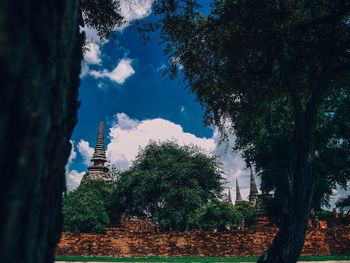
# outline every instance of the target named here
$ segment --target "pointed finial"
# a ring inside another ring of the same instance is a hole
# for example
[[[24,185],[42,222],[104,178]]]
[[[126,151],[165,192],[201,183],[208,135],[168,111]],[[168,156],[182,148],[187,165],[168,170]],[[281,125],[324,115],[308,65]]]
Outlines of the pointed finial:
[[[95,147],[94,153],[91,160],[94,164],[94,166],[103,166],[105,162],[107,162],[105,149],[104,136],[104,123],[101,121],[99,125],[98,134]]]
[[[236,203],[238,201],[242,201],[242,199],[238,183],[238,179],[236,177]]]
[[[229,189],[228,198],[228,203],[232,205],[233,205],[231,194]]]
[[[253,173],[252,167],[250,166],[249,165],[250,171],[250,192],[249,199],[253,198],[257,196],[258,196],[258,192],[255,180]]]

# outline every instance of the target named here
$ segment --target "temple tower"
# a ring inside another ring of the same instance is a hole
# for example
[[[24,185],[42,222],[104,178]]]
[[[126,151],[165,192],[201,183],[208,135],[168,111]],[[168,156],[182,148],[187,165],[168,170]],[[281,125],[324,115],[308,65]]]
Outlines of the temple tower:
[[[239,186],[238,184],[238,180],[236,177],[236,198],[235,202],[243,201],[242,200],[242,199]]]
[[[102,179],[108,183],[113,183],[112,177],[108,174],[109,170],[108,167],[104,166],[104,163],[107,162],[104,139],[104,123],[101,121],[99,125],[98,133],[95,147],[93,156],[92,157],[91,161],[93,165],[88,167],[88,171],[84,176],[82,180],[82,182],[86,180],[89,180]]]
[[[230,190],[229,189],[228,196],[228,203],[232,205],[233,205],[231,194]]]
[[[250,202],[254,202],[254,204],[258,196],[258,191],[255,180],[253,173],[252,167],[250,165],[250,189],[249,200]]]

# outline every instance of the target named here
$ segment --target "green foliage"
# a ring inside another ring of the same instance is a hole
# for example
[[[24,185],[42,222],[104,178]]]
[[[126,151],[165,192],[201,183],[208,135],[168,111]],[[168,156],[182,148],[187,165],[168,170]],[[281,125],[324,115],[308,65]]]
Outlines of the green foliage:
[[[234,208],[242,215],[245,220],[245,221],[249,221],[254,217],[255,211],[255,207],[250,202],[246,201],[238,201],[240,202],[236,202]]]
[[[83,15],[84,23],[88,26],[97,30],[99,36],[106,39],[110,36],[116,26],[122,26],[123,18],[120,12],[120,4],[119,0],[80,0],[80,7],[82,11]]]
[[[115,207],[120,213],[125,212],[129,214],[142,215],[147,215],[153,220],[159,223],[163,230],[183,230],[188,229],[188,221],[195,210],[204,204],[221,196],[223,179],[222,174],[221,165],[215,156],[209,156],[201,152],[199,148],[192,146],[180,146],[173,142],[166,142],[160,143],[152,142],[140,151],[131,167],[127,170],[119,174],[116,186]]]
[[[331,190],[337,183],[345,187],[350,177],[350,170],[347,164],[350,160],[349,131],[350,127],[349,66],[350,31],[348,20],[350,6],[343,1],[300,1],[290,1],[279,4],[273,1],[233,0],[213,1],[211,13],[206,16],[200,13],[195,1],[157,1],[159,17],[157,27],[148,27],[150,31],[160,28],[164,41],[167,45],[165,51],[169,56],[176,59],[172,69],[172,75],[176,77],[178,63],[183,66],[183,72],[189,89],[197,95],[197,99],[206,109],[206,123],[218,125],[223,133],[228,124],[222,121],[226,119],[230,120],[230,132],[234,132],[237,138],[235,149],[243,151],[246,162],[254,164],[262,178],[263,190],[275,190],[281,206],[286,204],[292,192],[288,189],[305,186],[316,189],[312,206],[318,208],[328,203]],[[308,175],[298,176],[298,169],[308,170]],[[303,168],[297,164],[302,156],[306,160]],[[304,182],[296,186],[298,178]],[[308,152],[312,158],[307,159]]]
[[[350,195],[346,196],[348,197],[343,198],[339,198],[336,202],[336,204],[335,202],[337,208],[340,208],[340,213],[343,215],[345,212],[347,216],[348,214],[349,216],[350,210]]]
[[[236,135],[235,149],[242,151],[248,166],[254,165],[262,180],[262,190],[274,190],[278,206],[274,208],[280,215],[280,231],[278,237],[259,262],[280,262],[284,257],[291,261],[296,261],[302,248],[306,224],[305,218],[309,215],[311,205],[318,209],[322,202],[327,203],[332,187],[337,183],[345,186],[350,177],[349,161],[350,157],[349,119],[350,75],[350,28],[349,24],[350,6],[348,1],[337,0],[283,1],[231,0],[212,0],[210,14],[204,15],[200,13],[196,2],[183,0],[167,1],[158,1],[159,21],[158,25],[166,47],[165,51],[173,62],[172,75],[176,76],[177,64],[183,65],[182,72],[191,92],[195,93],[198,100],[206,110],[205,118],[207,124],[216,124],[224,134],[227,128]]]
[[[232,229],[237,226],[242,222],[243,218],[243,214],[237,208],[226,202],[215,200],[211,202],[204,205],[200,208],[195,210],[195,212],[189,220],[190,224],[190,228],[193,229],[199,228],[205,230],[212,230],[223,231],[227,229]]]
[[[103,180],[88,180],[81,183],[77,189],[70,191],[63,196],[63,205],[62,209],[63,213],[63,230],[75,233],[98,233],[103,229],[109,225],[110,220],[111,202],[111,198],[113,190],[113,187],[109,185]]]

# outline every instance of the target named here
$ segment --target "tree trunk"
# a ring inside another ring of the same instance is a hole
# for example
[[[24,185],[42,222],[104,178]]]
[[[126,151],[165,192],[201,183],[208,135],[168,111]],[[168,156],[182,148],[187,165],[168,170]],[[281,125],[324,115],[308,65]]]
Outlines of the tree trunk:
[[[300,255],[304,242],[310,208],[310,204],[300,206],[296,205],[291,209],[287,215],[283,215],[279,231],[269,249],[259,258],[258,262],[260,263],[264,262],[275,263],[293,263],[297,261]],[[299,202],[295,199],[296,204]],[[310,201],[307,202],[311,203]]]
[[[311,206],[314,187],[313,161],[312,146],[312,136],[306,136],[311,133],[308,132],[298,136],[297,141],[297,155],[296,162],[293,167],[288,173],[289,182],[288,201],[285,205],[282,212],[279,231],[269,249],[259,258],[258,262],[261,263],[265,262],[272,263],[293,263],[297,262],[303,247]]]
[[[41,263],[53,262],[55,248],[61,229],[61,196],[65,186],[65,166],[70,150],[69,139],[77,119],[76,115],[78,106],[77,97],[78,93],[82,38],[78,26],[81,20],[78,0],[48,0],[26,1],[0,0],[0,68],[2,85],[0,99],[0,158],[1,176],[0,207],[0,254],[1,262],[14,262]]]

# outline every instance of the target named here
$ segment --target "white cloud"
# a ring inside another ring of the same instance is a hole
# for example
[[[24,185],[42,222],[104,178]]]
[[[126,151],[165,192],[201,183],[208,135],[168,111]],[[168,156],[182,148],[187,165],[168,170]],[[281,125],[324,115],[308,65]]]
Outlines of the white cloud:
[[[65,167],[66,185],[68,190],[71,190],[75,188],[79,185],[82,178],[85,172],[83,172],[79,173],[75,170],[70,171],[69,168],[70,165],[73,161],[76,158],[77,154],[75,150],[74,143],[71,139],[70,142],[72,146],[71,151],[69,156],[68,161]]]
[[[84,55],[84,60],[85,60],[87,64],[98,64],[98,66],[101,62],[101,58],[100,57],[101,53],[100,46],[99,44],[92,42],[90,42],[86,44],[86,46],[87,50]]]
[[[83,78],[89,73],[89,68],[85,63],[81,63],[81,72],[79,76],[81,80]]]
[[[122,1],[120,7],[120,11],[122,15],[124,18],[124,22],[122,26],[120,27],[116,26],[113,30],[122,30],[128,26],[132,21],[138,19],[142,19],[150,15],[152,11],[152,8],[153,0],[129,0],[125,1]],[[86,33],[86,37],[88,41],[96,42],[100,42],[104,41],[105,43],[109,41],[107,40],[101,40],[96,29],[88,27],[89,26],[83,26],[85,27],[80,27],[80,31],[84,31]]]
[[[150,140],[158,141],[175,140],[181,145],[195,144],[202,148],[208,153],[215,148],[214,139],[199,138],[192,134],[184,132],[181,126],[160,118],[156,119],[140,121],[131,119],[124,113],[119,113],[115,116],[116,120],[108,132],[111,140],[107,147],[107,158],[119,168],[127,168],[135,158],[140,147],[144,147],[148,144]]]
[[[82,140],[81,139],[77,146],[78,148],[79,153],[83,156],[84,160],[84,164],[88,166],[92,165],[91,164],[91,160],[94,150],[93,148],[89,146],[89,142]]]
[[[69,166],[75,158],[76,158],[77,154],[75,150],[74,143],[72,140],[70,140],[71,146],[72,147],[71,150],[68,160],[67,165]]]
[[[228,182],[227,186],[231,191],[233,201],[235,201],[235,188],[234,181],[238,177],[242,198],[247,200],[249,193],[250,180],[249,171],[245,169],[245,165],[239,153],[232,151],[232,146],[235,138],[231,135],[228,136],[228,142],[219,143],[220,139],[220,131],[215,127],[212,138],[200,138],[190,133],[184,132],[181,126],[167,120],[159,118],[140,121],[136,119],[132,119],[124,113],[119,113],[114,116],[115,119],[109,131],[110,142],[107,146],[107,159],[119,169],[124,169],[129,167],[139,151],[140,147],[145,147],[151,140],[156,141],[162,141],[171,140],[176,141],[180,145],[196,145],[203,149],[206,153],[218,155],[223,164],[223,168],[225,172],[225,176]],[[84,162],[87,166],[91,165],[90,160],[94,150],[87,141],[81,140],[78,144],[77,149],[84,158]],[[78,178],[81,173],[73,172],[70,177]],[[256,178],[258,185],[260,179]]]
[[[80,32],[85,32],[86,36],[86,40],[89,41],[93,42],[100,43],[101,41],[100,37],[99,37],[96,29],[91,28],[87,26],[81,27],[80,25]]]
[[[66,176],[67,189],[70,190],[72,190],[78,187],[85,173],[86,172],[80,172],[80,173],[76,170],[71,170]]]
[[[129,0],[125,1],[122,1],[120,6],[122,17],[123,15],[125,22],[130,22],[137,19],[141,19],[146,17],[150,15],[152,11],[152,8],[153,0]]]
[[[175,140],[181,145],[187,145],[191,144],[196,145],[203,149],[206,153],[219,155],[220,160],[223,164],[223,168],[226,173],[225,177],[228,181],[227,187],[231,189],[233,200],[235,200],[235,187],[234,183],[237,176],[240,186],[241,193],[243,199],[247,199],[249,192],[250,180],[249,171],[245,169],[245,164],[239,153],[231,151],[234,141],[234,137],[230,134],[228,142],[219,144],[220,138],[220,133],[217,127],[214,131],[213,137],[209,138],[199,138],[192,134],[184,132],[181,126],[167,120],[159,118],[140,121],[135,119],[131,119],[124,113],[119,113],[115,115],[115,121],[109,131],[109,136],[111,140],[107,147],[107,159],[113,164],[122,169],[127,168],[135,158],[140,147],[144,147],[148,144],[150,140],[158,141]],[[181,107],[179,112],[186,109]],[[258,185],[259,180],[256,178]]]
[[[133,60],[127,59],[121,59],[117,66],[113,71],[109,72],[107,70],[99,71],[90,71],[90,74],[94,76],[96,78],[108,78],[112,81],[116,82],[119,84],[123,84],[127,78],[128,78],[134,74],[135,72],[131,65],[132,61]]]

